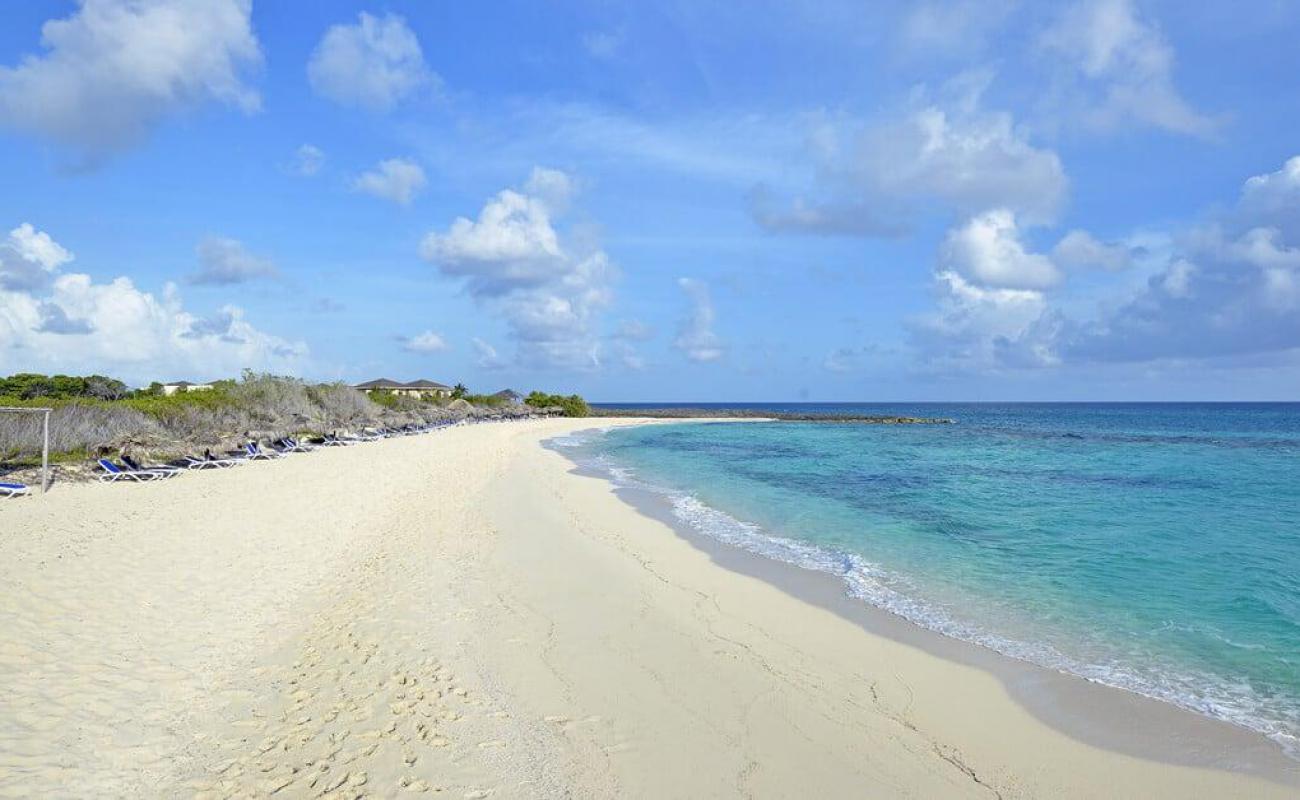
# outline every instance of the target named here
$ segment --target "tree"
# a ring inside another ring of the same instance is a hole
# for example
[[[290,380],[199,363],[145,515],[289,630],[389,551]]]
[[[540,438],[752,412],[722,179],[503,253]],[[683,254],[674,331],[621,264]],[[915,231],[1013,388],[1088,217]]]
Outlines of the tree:
[[[98,375],[93,375],[85,378],[85,392],[88,396],[103,400],[115,400],[123,398],[127,393],[127,387],[123,382],[113,379]]]
[[[457,383],[453,388],[450,396],[453,399],[463,399],[469,394],[467,387],[461,383]]]

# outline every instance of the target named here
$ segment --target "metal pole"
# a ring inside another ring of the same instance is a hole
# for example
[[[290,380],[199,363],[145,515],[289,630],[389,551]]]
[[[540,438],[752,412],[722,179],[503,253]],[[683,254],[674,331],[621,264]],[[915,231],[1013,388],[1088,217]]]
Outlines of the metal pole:
[[[43,441],[42,464],[42,494],[47,493],[50,484],[49,469],[49,428],[50,410],[46,409],[43,415]]]

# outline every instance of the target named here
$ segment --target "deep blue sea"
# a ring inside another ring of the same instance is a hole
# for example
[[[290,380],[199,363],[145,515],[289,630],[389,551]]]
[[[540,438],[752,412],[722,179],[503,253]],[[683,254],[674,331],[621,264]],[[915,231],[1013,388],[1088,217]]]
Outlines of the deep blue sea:
[[[956,425],[904,426],[789,422],[730,424],[695,423],[634,427],[561,443],[580,461],[604,469],[619,481],[665,494],[682,523],[701,533],[757,553],[840,576],[848,593],[928,628],[1017,657],[1160,699],[1257,730],[1300,753],[1300,404],[759,404],[753,408],[951,417]]]

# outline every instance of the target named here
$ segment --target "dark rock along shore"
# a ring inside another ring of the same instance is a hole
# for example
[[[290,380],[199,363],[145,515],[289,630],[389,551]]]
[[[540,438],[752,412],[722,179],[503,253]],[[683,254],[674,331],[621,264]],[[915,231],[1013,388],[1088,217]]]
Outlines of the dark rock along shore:
[[[823,414],[773,411],[753,409],[675,408],[623,409],[605,408],[591,406],[591,417],[640,417],[674,419],[710,418],[765,419],[806,422],[876,424],[954,424],[955,420],[948,418],[935,418],[900,416],[827,413]]]

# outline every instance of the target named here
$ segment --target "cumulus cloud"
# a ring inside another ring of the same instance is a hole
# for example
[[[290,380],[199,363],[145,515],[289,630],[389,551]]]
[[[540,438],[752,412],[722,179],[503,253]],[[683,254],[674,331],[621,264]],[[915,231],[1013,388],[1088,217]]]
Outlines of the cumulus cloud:
[[[1067,268],[1086,268],[1110,271],[1121,271],[1132,265],[1135,250],[1122,243],[1110,242],[1102,242],[1086,231],[1075,229],[1066,234],[1052,249],[1052,259],[1058,264]]]
[[[1065,201],[1069,183],[1057,153],[1033,145],[1009,113],[983,109],[981,96],[990,76],[972,72],[944,86],[940,98],[919,102],[902,115],[857,128],[828,122],[812,138],[818,176],[812,199],[798,196],[784,205],[762,186],[751,197],[751,211],[759,224],[771,230],[885,236],[903,233],[918,201],[936,200],[966,216],[993,207],[1007,208],[1032,224],[1054,220]]]
[[[329,28],[311,55],[307,68],[310,84],[317,93],[342,105],[361,108],[374,112],[387,112],[421,89],[437,85],[439,79],[427,66],[418,40],[402,17],[392,14],[379,18],[361,11],[356,25],[336,24]]]
[[[196,285],[230,285],[244,283],[262,278],[276,277],[279,273],[272,261],[249,253],[238,240],[219,237],[207,237],[200,242],[196,249],[200,264],[199,270],[187,277],[187,282]]]
[[[261,63],[261,50],[250,23],[251,0],[84,0],[68,18],[48,20],[42,27],[41,43],[45,53],[25,56],[16,67],[0,67],[0,124],[68,146],[90,164],[139,143],[168,114],[212,100],[252,113],[260,107],[260,95],[245,83],[246,74]]]
[[[412,337],[403,339],[403,349],[409,352],[427,354],[448,350],[449,346],[441,335],[432,331],[425,331]]]
[[[308,347],[261,331],[246,320],[241,309],[229,305],[206,317],[187,311],[174,284],[168,284],[160,296],[140,290],[128,278],[120,277],[106,283],[96,283],[88,274],[60,273],[56,265],[49,281],[42,287],[21,289],[0,285],[0,371],[33,370],[111,374],[142,382],[176,374],[235,374],[244,367],[290,371],[304,363]],[[44,234],[32,231],[42,242],[55,246],[43,248],[62,264],[72,257]]]
[[[606,254],[592,243],[576,240],[566,241],[554,224],[571,197],[573,182],[561,172],[537,168],[522,189],[504,189],[484,205],[476,219],[457,217],[445,232],[431,232],[422,240],[421,253],[446,277],[463,279],[470,295],[505,318],[518,347],[517,360],[533,366],[584,369],[599,366],[599,344],[595,329],[598,315],[612,300],[612,282],[616,271]]]
[[[912,339],[924,364],[940,370],[985,370],[1065,364],[1176,361],[1240,358],[1300,349],[1300,221],[1290,217],[1286,202],[1293,181],[1294,158],[1275,172],[1248,179],[1235,206],[1177,236],[1163,264],[1156,264],[1144,284],[1120,301],[1107,303],[1090,316],[1068,316],[1055,306],[1047,285],[1035,286],[1032,281],[1003,280],[1004,269],[962,269],[942,262],[936,273],[937,311],[912,321]],[[1052,254],[1061,263],[1074,259],[1078,266],[1112,268],[1122,265],[1115,248],[1078,231],[1064,237]],[[1005,263],[1020,264],[1020,254],[1014,250]]]
[[[1142,18],[1131,0],[1083,0],[1071,4],[1041,36],[1040,47],[1046,52],[1061,59],[1068,67],[1065,91],[1066,102],[1079,108],[1082,121],[1100,130],[1111,131],[1134,123],[1177,133],[1203,137],[1214,135],[1220,122],[1196,111],[1183,98],[1173,83],[1174,51],[1156,25]]]
[[[324,151],[314,145],[304,143],[295,152],[293,160],[289,168],[289,172],[300,177],[311,177],[317,174],[324,165],[325,157]]]
[[[481,369],[494,370],[503,369],[506,365],[504,360],[499,355],[495,347],[482,339],[474,337],[471,342],[477,355],[476,363]]]
[[[717,361],[725,355],[725,348],[720,338],[713,329],[716,315],[708,285],[696,279],[679,277],[678,284],[690,301],[690,307],[679,328],[679,332],[673,343],[688,359],[700,363]]]
[[[1179,239],[1177,250],[1165,268],[1150,277],[1145,287],[1124,303],[1095,320],[1079,324],[1062,346],[1062,352],[1070,358],[1100,361],[1136,361],[1241,356],[1300,348],[1300,218],[1289,205],[1300,196],[1300,158],[1291,158],[1276,171],[1246,179],[1238,202],[1220,221],[1198,226]]]
[[[38,309],[41,316],[41,324],[36,328],[36,332],[72,335],[87,334],[93,332],[93,327],[87,319],[72,319],[62,307],[54,303],[46,301],[39,304]]]
[[[1250,177],[1245,183],[1235,217],[1241,224],[1272,227],[1293,232],[1300,231],[1300,155],[1289,159],[1276,171]]]
[[[1062,275],[1050,258],[1027,250],[1021,240],[1014,213],[1006,209],[994,209],[975,216],[962,226],[949,232],[941,249],[941,263],[983,286],[996,288],[1019,289],[1046,289],[1060,282]]]
[[[422,168],[414,161],[407,159],[389,159],[380,162],[375,169],[362,174],[353,181],[354,190],[366,193],[404,206],[409,205],[414,198],[427,185],[426,177]]]
[[[42,287],[50,281],[60,267],[73,259],[72,254],[54,241],[48,234],[36,230],[27,222],[10,231],[0,245],[0,289],[30,290]]]
[[[941,270],[935,276],[934,290],[937,301],[937,310],[910,321],[909,326],[914,346],[918,348],[926,368],[941,372],[986,371],[1009,366],[1039,366],[1057,363],[1058,359],[1053,350],[1052,324],[1056,321],[1049,315],[1045,294],[1039,290],[983,287],[972,283],[955,271]]]

